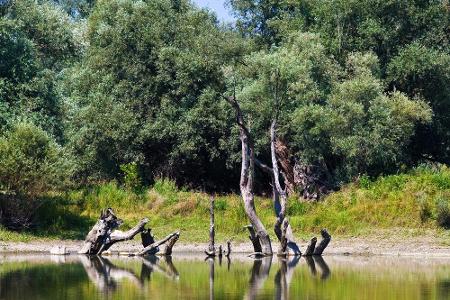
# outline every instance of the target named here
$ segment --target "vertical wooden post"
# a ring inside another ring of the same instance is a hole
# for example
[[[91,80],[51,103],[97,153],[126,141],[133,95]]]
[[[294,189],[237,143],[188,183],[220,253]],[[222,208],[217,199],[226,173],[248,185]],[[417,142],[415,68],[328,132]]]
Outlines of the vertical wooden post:
[[[209,256],[215,256],[216,252],[215,247],[215,224],[214,215],[215,201],[213,196],[211,196],[210,199],[210,221],[209,240],[209,245],[208,249],[204,252]]]

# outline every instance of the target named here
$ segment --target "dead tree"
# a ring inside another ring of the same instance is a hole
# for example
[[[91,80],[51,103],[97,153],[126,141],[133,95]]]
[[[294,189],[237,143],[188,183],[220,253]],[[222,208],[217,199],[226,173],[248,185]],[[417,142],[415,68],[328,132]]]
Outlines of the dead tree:
[[[313,255],[315,248],[315,246],[317,242],[317,238],[315,237],[313,237],[307,247],[305,252],[304,252],[303,256],[309,256]]]
[[[145,226],[149,222],[147,218],[142,219],[135,227],[125,232],[116,230],[123,222],[122,220],[117,218],[112,209],[110,208],[102,211],[99,219],[88,234],[82,247],[79,251],[78,254],[100,255],[111,247],[114,243],[133,239],[135,235],[143,231]]]
[[[271,150],[273,191],[274,194],[275,210],[277,217],[274,227],[275,233],[281,244],[279,255],[287,255],[289,251],[294,255],[301,255],[300,250],[294,239],[292,229],[286,216],[287,196],[286,187],[282,189],[280,182],[278,165],[276,153],[276,148],[275,144],[276,140],[276,118],[272,122],[270,130],[271,142]]]
[[[313,255],[319,256],[323,253],[325,249],[328,245],[331,240],[331,236],[330,235],[325,228],[321,230],[322,239],[320,243],[315,248]]]
[[[210,221],[209,240],[209,246],[207,250],[205,250],[205,254],[212,257],[216,255],[215,242],[215,229],[214,210],[214,197],[210,197]]]
[[[166,243],[166,248],[164,252],[167,253],[172,253],[172,248],[175,243],[178,239],[180,234],[179,232],[175,232],[170,234],[161,240],[153,243],[147,246],[143,249],[134,255],[142,256],[149,255],[154,255],[158,253],[159,251],[159,246],[160,246]]]
[[[236,121],[239,127],[242,152],[242,161],[240,181],[240,189],[244,204],[245,212],[251,223],[254,233],[254,235],[259,241],[261,249],[254,248],[255,252],[259,252],[263,255],[269,255],[273,254],[270,238],[264,226],[257,215],[255,210],[253,186],[254,182],[254,169],[255,159],[253,142],[249,131],[245,125],[243,115],[235,96],[226,99],[233,107],[236,112]],[[255,245],[254,241],[251,242]]]

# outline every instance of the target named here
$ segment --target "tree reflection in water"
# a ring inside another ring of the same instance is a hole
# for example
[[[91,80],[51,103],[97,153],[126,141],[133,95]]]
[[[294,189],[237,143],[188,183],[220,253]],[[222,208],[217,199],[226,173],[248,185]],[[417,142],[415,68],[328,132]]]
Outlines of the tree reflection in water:
[[[151,279],[151,275],[153,272],[157,272],[172,280],[178,280],[179,274],[172,262],[171,257],[165,257],[166,267],[161,266],[159,263],[159,258],[155,256],[140,258],[142,262],[141,272],[139,276],[133,269],[118,266],[114,264],[107,258],[99,256],[80,256],[80,261],[84,268],[90,280],[97,288],[100,292],[107,293],[116,290],[119,282],[125,280],[132,282],[137,287],[142,288],[143,284]]]

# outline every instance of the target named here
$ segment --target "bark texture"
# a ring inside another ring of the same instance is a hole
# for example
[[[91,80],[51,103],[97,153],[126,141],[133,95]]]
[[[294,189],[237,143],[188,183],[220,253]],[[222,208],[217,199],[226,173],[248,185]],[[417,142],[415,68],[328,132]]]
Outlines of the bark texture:
[[[107,209],[102,211],[99,219],[88,234],[82,247],[79,251],[78,254],[100,255],[111,247],[115,243],[132,239],[137,234],[143,231],[145,226],[148,222],[147,218],[142,219],[135,227],[125,232],[115,230],[124,222],[117,218],[114,212],[111,208]]]
[[[232,105],[236,112],[236,120],[240,130],[241,149],[242,155],[242,161],[240,181],[240,189],[244,204],[246,214],[250,221],[256,236],[259,240],[261,247],[261,253],[264,255],[269,255],[273,254],[270,238],[265,228],[256,213],[254,201],[254,192],[253,188],[254,182],[254,171],[255,159],[253,143],[250,133],[245,125],[241,109],[235,97],[230,97],[226,100]]]
[[[210,220],[209,239],[209,245],[207,250],[205,250],[205,254],[209,256],[214,256],[216,255],[215,242],[215,229],[214,210],[215,206],[214,197],[210,197]]]

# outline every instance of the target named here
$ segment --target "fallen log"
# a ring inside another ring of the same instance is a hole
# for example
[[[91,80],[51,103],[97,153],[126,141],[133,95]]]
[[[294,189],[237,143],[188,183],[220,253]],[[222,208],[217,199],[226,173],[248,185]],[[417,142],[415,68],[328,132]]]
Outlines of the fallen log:
[[[88,234],[82,247],[79,251],[78,254],[100,255],[111,247],[114,243],[133,239],[135,235],[143,231],[145,226],[148,222],[148,218],[143,218],[135,227],[125,232],[115,230],[124,222],[117,217],[111,207],[102,211],[99,219]]]
[[[173,232],[161,240],[153,243],[147,246],[143,249],[134,255],[142,256],[149,255],[154,255],[159,252],[159,246],[163,245],[164,244],[170,240],[176,237],[176,238],[172,245],[172,248],[178,238],[180,234],[179,232]],[[171,252],[171,248],[170,246],[170,251],[168,252]]]

